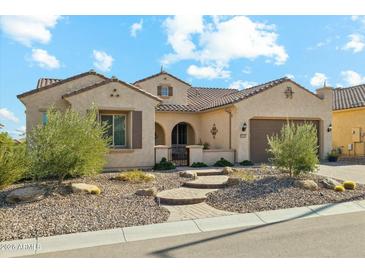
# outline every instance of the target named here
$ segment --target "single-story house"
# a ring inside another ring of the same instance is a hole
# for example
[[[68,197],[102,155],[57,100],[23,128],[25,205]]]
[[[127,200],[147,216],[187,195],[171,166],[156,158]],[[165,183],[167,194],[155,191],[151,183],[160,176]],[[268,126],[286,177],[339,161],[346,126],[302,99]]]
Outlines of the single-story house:
[[[93,103],[98,108],[101,120],[111,125],[109,133],[113,140],[106,168],[149,167],[164,157],[183,165],[201,162],[212,164],[222,157],[232,162],[239,162],[243,160],[250,160],[254,162],[264,162],[268,161],[267,148],[267,136],[279,132],[285,122],[290,120],[296,123],[311,122],[318,128],[319,157],[324,158],[331,149],[332,143],[332,88],[324,87],[313,93],[292,80],[285,77],[242,90],[223,88],[195,87],[173,75],[163,71],[130,84],[114,77],[108,78],[92,70],[63,80],[43,78],[38,81],[37,88],[17,96],[26,107],[26,126],[28,132],[37,124],[45,120],[45,112],[51,106],[61,110],[72,108],[84,114]],[[203,143],[209,143],[209,149],[203,149]]]
[[[338,88],[334,89],[333,96],[333,148],[340,148],[343,156],[365,156],[365,84],[343,88]]]

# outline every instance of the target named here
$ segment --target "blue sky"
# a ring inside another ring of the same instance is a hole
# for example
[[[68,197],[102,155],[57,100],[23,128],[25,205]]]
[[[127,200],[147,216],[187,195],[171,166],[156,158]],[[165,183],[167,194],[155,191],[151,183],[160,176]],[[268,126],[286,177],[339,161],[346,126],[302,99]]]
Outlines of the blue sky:
[[[243,88],[284,76],[293,77],[295,81],[313,91],[325,81],[332,86],[346,86],[365,83],[365,16],[186,16],[33,16],[23,17],[2,16],[0,23],[0,121],[13,136],[17,137],[19,131],[24,130],[25,120],[24,107],[16,95],[34,88],[39,77],[64,78],[93,69],[108,76],[116,76],[125,81],[131,82],[158,72],[162,64],[165,70],[197,86],[226,87]]]

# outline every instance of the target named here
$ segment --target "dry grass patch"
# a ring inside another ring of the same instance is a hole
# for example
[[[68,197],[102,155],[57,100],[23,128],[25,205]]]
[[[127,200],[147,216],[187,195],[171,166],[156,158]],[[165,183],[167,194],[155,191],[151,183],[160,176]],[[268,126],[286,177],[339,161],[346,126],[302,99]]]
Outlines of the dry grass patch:
[[[119,174],[116,178],[116,179],[124,182],[137,183],[146,183],[151,182],[155,180],[155,176],[153,174],[144,172],[145,171],[137,170],[129,170],[131,171],[126,171],[119,173]]]
[[[247,181],[245,182],[252,181],[256,178],[255,177],[251,171],[245,170],[234,170],[233,173],[230,174],[229,177],[234,178],[240,178],[241,181]]]

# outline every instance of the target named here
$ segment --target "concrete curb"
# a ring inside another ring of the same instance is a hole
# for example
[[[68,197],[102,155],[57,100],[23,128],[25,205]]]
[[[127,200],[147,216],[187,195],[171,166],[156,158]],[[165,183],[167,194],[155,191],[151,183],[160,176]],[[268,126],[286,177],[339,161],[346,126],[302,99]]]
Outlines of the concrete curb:
[[[256,226],[299,219],[357,212],[365,212],[365,200],[331,204],[316,205],[304,207],[291,208],[257,212],[253,213],[239,214],[208,218],[183,221],[153,224],[142,226],[129,227],[87,232],[76,233],[46,237],[0,242],[0,257],[18,257],[44,253],[77,249],[89,247],[123,243],[143,240],[213,231],[243,227]]]

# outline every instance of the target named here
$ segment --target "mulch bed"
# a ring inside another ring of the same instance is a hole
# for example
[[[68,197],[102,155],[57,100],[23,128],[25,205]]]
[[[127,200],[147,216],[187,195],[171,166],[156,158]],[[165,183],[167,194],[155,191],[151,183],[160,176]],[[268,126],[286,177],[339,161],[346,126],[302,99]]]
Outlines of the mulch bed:
[[[362,199],[365,199],[365,185],[358,185],[355,190],[347,190],[343,192],[336,192],[333,190],[322,188],[312,191],[299,188],[294,186],[294,180],[289,178],[285,175],[271,168],[257,168],[246,169],[253,173],[257,178],[251,182],[243,182],[238,185],[225,188],[209,194],[206,202],[210,205],[218,209],[235,212],[244,213],[304,206],[330,203],[343,202]],[[317,182],[323,177],[313,175],[308,175],[305,179],[312,179]]]
[[[159,191],[179,187],[186,179],[180,178],[176,172],[152,172],[156,177],[156,183],[138,184],[121,182],[113,179],[117,173],[106,173],[91,177],[79,178],[65,181],[65,184],[42,200],[37,202],[12,205],[5,202],[6,195],[13,189],[23,186],[33,184],[28,182],[14,185],[0,192],[0,241],[64,234],[78,232],[98,230],[166,222],[170,213],[165,209],[157,205],[153,197],[142,197],[134,194],[137,189],[155,186]],[[79,182],[97,185],[102,191],[101,195],[73,194],[66,185],[72,182]],[[53,182],[45,182],[49,185]]]

